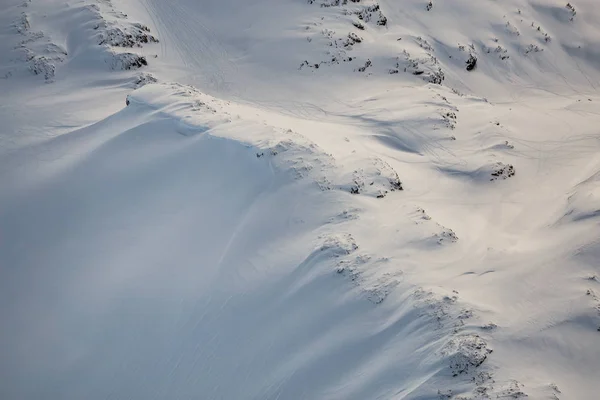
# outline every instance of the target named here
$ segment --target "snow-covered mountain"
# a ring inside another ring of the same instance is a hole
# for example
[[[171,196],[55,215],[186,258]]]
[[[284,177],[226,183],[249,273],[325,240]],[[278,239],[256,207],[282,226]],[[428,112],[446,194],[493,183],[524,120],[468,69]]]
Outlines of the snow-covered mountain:
[[[0,10],[0,399],[493,399],[596,399],[600,390],[600,89],[600,12],[594,0],[432,0],[2,0]]]

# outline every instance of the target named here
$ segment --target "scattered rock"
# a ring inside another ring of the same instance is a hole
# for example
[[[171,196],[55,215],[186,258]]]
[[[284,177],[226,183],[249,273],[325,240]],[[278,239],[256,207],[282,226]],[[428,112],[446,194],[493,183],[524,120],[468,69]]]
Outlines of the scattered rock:
[[[158,41],[150,32],[149,28],[144,25],[138,23],[117,25],[113,23],[109,24],[103,21],[103,23],[96,26],[96,28],[100,31],[98,35],[98,45],[106,45],[114,47],[126,47],[130,48],[135,47],[141,47],[145,44],[152,43],[157,43]]]
[[[20,17],[20,18],[15,21],[13,25],[18,33],[22,35],[26,35],[29,31],[31,27],[30,24],[28,15],[26,13],[22,13]]]
[[[447,242],[454,243],[458,241],[458,237],[452,229],[446,228],[440,225],[442,229],[442,231],[434,236],[437,238],[437,243],[441,245]]]
[[[487,342],[478,335],[474,334],[465,334],[451,338],[442,350],[442,354],[448,357],[450,369],[455,377],[462,374],[467,374],[479,367],[485,362],[493,350],[489,348]]]
[[[570,3],[567,3],[566,7],[570,14],[571,14],[570,21],[573,21],[577,13],[574,6]]]
[[[535,53],[544,51],[544,49],[535,44],[529,44],[524,50],[524,54],[526,55],[530,53]]]
[[[504,180],[514,176],[515,174],[515,170],[513,166],[509,164],[507,165],[501,163],[497,163],[495,168],[491,174],[492,178],[491,177],[490,181],[494,181],[499,179],[503,179]]]
[[[481,326],[481,329],[484,330],[488,331],[492,331],[497,329],[497,325],[494,323],[488,323],[486,324]]]
[[[387,263],[389,261],[386,257],[374,258],[369,255],[363,254],[345,258],[339,261],[336,266],[336,273],[345,277],[355,284],[365,294],[367,299],[374,304],[381,304],[389,294],[399,283],[398,277],[402,275],[401,271],[396,270],[394,275],[387,273],[379,274],[378,270],[381,264]]]
[[[51,82],[55,75],[55,71],[56,67],[49,59],[43,56],[33,56],[29,61],[29,69],[36,75],[42,75],[47,82]]]
[[[361,161],[361,168],[357,168],[352,173],[351,182],[350,186],[340,185],[340,189],[349,191],[352,194],[360,194],[372,196],[382,199],[390,192],[400,191],[404,190],[402,183],[397,173],[389,164],[378,158],[373,158],[369,160]],[[343,177],[342,179],[349,179]]]
[[[145,57],[134,53],[114,53],[111,68],[115,70],[125,70],[138,69],[144,66],[149,65]]]
[[[523,391],[524,385],[514,380],[509,382],[508,387],[501,389],[497,395],[497,396],[501,398],[505,398],[520,399],[528,397],[528,395]]]
[[[148,84],[155,83],[158,81],[153,75],[146,73],[142,73],[136,77],[133,83],[133,87],[137,89],[138,88],[142,87]]]
[[[472,54],[471,54],[466,62],[466,70],[468,71],[472,71],[476,68],[478,59]]]

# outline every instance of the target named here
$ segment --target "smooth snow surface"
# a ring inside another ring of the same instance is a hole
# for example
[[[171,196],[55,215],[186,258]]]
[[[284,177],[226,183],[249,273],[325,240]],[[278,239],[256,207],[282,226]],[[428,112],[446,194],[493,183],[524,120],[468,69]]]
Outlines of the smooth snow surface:
[[[1,400],[60,399],[358,399],[597,399],[600,386],[600,11],[595,0],[477,0],[59,0],[3,0],[0,9],[0,396]]]

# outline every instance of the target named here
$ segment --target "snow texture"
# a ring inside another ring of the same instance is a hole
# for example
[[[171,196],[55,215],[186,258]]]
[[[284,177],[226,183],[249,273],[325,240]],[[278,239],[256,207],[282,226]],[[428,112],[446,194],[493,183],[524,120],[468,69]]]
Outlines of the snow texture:
[[[600,240],[600,134],[600,11],[595,1],[468,0],[4,0],[0,6],[0,320],[0,398],[10,400],[59,399],[524,399],[596,399],[600,390]]]

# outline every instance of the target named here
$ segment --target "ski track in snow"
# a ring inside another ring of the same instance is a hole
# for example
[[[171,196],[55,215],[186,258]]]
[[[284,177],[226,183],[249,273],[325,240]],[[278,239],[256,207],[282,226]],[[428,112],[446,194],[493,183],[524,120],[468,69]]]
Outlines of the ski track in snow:
[[[165,58],[170,44],[186,68],[191,71],[201,70],[206,76],[204,77],[211,86],[218,92],[225,90],[226,80],[225,71],[235,72],[233,64],[227,61],[228,56],[210,30],[205,27],[202,22],[202,17],[197,10],[185,6],[178,2],[168,3],[160,1],[148,1],[147,6],[155,22],[159,26],[158,31],[165,33],[165,41],[169,40],[167,45],[163,46],[161,55]]]
[[[599,391],[600,285],[598,230],[600,190],[599,31],[597,7],[592,0],[581,0],[569,7],[559,1],[491,1],[293,0],[83,0],[7,0],[0,8],[0,188],[0,397],[4,399],[488,399],[492,398],[595,399]],[[478,58],[475,69],[465,70],[472,57]]]

